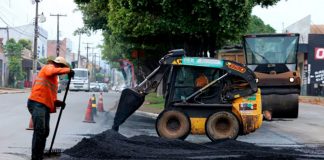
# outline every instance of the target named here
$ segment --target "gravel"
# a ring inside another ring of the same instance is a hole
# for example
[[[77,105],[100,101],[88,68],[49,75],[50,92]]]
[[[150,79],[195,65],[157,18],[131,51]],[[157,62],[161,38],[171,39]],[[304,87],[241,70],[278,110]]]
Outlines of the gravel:
[[[217,142],[213,142],[201,144],[192,143],[180,140],[171,140],[157,137],[141,135],[128,138],[112,130],[108,130],[90,138],[85,138],[72,148],[65,150],[60,159],[64,160],[83,159],[93,159],[91,160],[100,159],[247,159],[245,160],[252,159],[318,159],[318,157],[303,153],[300,149],[292,148],[280,148],[262,147],[249,143],[232,140],[226,140]]]

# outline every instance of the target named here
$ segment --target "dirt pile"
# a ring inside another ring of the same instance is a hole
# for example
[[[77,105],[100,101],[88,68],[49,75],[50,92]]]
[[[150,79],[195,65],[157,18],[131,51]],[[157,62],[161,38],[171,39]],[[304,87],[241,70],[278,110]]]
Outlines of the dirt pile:
[[[75,146],[65,151],[61,159],[65,160],[78,159],[215,159],[219,158],[232,159],[286,159],[305,158],[300,152],[289,149],[274,149],[267,147],[260,147],[253,144],[233,140],[229,140],[213,143],[197,144],[179,140],[169,140],[167,139],[149,136],[136,136],[129,138],[123,136],[116,132],[111,130],[108,130],[91,138],[85,138]]]

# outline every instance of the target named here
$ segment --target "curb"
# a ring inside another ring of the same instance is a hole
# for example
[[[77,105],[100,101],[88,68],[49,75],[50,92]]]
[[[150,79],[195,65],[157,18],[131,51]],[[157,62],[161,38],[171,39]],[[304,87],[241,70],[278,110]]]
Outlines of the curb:
[[[8,91],[0,91],[0,94],[11,94],[22,93],[26,93],[26,91],[10,91],[12,92]]]

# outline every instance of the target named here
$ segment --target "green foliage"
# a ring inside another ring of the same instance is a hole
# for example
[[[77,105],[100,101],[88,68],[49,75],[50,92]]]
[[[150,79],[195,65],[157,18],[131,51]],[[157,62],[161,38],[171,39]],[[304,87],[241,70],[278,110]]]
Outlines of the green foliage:
[[[184,48],[189,55],[196,55],[202,52],[209,51],[213,57],[215,51],[231,41],[239,39],[242,34],[247,30],[252,9],[254,6],[259,5],[266,7],[276,3],[280,0],[183,0],[176,1],[170,0],[75,0],[79,8],[83,13],[83,18],[86,27],[95,30],[102,29],[104,32],[105,41],[103,49],[103,57],[111,61],[121,58],[130,58],[130,53],[134,50],[143,50],[146,56],[142,59],[142,63],[146,65],[152,64],[169,50],[177,48]]]
[[[4,49],[6,53],[6,56],[10,57],[13,56],[21,56],[21,52],[23,49],[23,45],[19,43],[18,43],[13,39],[9,39],[6,44],[5,46],[4,44]]]
[[[21,43],[17,43],[14,39],[9,39],[4,47],[5,51],[9,61],[9,67],[8,65],[9,71],[9,85],[14,87],[18,80],[19,81],[24,79],[25,73],[23,73],[22,68],[22,62],[21,53],[24,47],[23,48],[24,41],[18,41]]]
[[[91,34],[91,32],[89,31],[90,30],[84,27],[81,28],[79,28],[73,32],[73,34],[74,36],[79,35],[86,34],[84,35],[90,36]]]
[[[104,74],[100,73],[96,73],[95,77],[96,75],[96,81],[100,82],[104,82]]]
[[[16,80],[22,80],[24,79],[25,73],[23,73],[22,68],[21,58],[20,57],[12,56],[10,57],[9,58],[9,77],[11,77],[11,79]]]
[[[258,17],[254,15],[252,15],[251,18],[250,22],[248,26],[248,28],[246,32],[247,34],[260,33],[275,33],[275,29],[273,28],[269,25],[264,24],[264,22]]]
[[[30,50],[31,50],[32,46],[32,42],[30,40],[26,39],[21,39],[17,42],[23,46],[23,48]]]
[[[48,60],[53,60],[57,57],[52,56],[50,56],[46,58],[42,58],[38,59],[39,62],[43,64],[47,64]]]
[[[145,98],[145,100],[147,104],[145,104],[145,106],[154,108],[158,108],[163,109],[164,107],[164,101],[163,96],[158,96],[157,93],[153,92],[155,93],[152,93],[148,94]]]
[[[38,59],[39,62],[43,64],[47,64],[47,58],[42,58]]]
[[[250,18],[250,20],[247,28],[245,32],[239,33],[240,36],[236,39],[235,39],[228,41],[227,46],[233,46],[241,43],[241,36],[243,36],[245,34],[249,34],[266,33],[275,33],[275,29],[273,28],[269,25],[264,24],[264,22],[258,17],[254,15],[253,14]]]

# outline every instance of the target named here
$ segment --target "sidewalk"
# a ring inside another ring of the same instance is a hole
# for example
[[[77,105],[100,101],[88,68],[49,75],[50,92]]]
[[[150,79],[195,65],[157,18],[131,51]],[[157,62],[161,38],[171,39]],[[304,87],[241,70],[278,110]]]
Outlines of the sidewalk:
[[[10,94],[19,93],[23,93],[30,92],[30,88],[20,89],[14,88],[10,88],[0,87],[0,94]]]
[[[299,102],[301,103],[305,103],[319,105],[324,106],[324,97],[310,96],[299,96]]]

